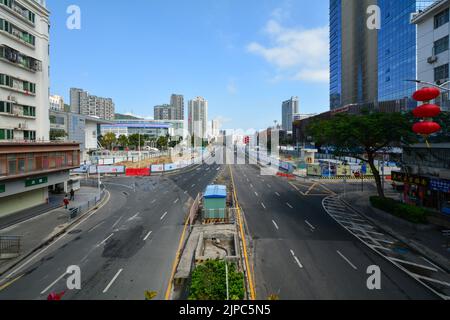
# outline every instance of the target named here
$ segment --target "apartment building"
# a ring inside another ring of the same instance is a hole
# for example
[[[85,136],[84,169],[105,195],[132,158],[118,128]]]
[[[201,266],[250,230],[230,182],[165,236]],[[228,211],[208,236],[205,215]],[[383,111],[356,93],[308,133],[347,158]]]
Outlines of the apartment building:
[[[29,0],[0,0],[0,141],[49,141],[49,31],[50,26],[49,13],[45,6],[45,1]]]
[[[92,95],[82,89],[74,88],[70,88],[70,94],[71,112],[76,113],[87,116],[96,117],[107,120],[113,121],[115,117],[115,104],[111,98],[105,98]]]
[[[196,97],[196,98],[188,102],[188,130],[191,137],[196,137],[205,139],[207,138],[208,122],[208,101],[202,97]]]
[[[417,79],[430,83],[434,83],[440,85],[450,80],[449,72],[450,54],[450,46],[449,42],[450,30],[450,4],[448,0],[440,0],[412,18],[412,23],[417,25]],[[450,111],[449,93],[444,91],[442,96],[437,103],[441,105],[442,109],[446,111]],[[450,87],[448,84],[446,88]]]
[[[64,98],[58,95],[51,95],[49,98],[50,111],[51,110],[60,111],[64,111]]]

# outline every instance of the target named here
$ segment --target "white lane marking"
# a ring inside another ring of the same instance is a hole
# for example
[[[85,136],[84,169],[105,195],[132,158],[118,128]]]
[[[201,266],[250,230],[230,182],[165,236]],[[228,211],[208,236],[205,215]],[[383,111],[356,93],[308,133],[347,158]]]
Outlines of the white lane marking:
[[[132,220],[139,216],[140,213],[139,212],[137,213],[128,220]]]
[[[195,184],[194,184],[190,187],[193,188],[197,185]]]
[[[257,192],[254,192],[257,197],[259,196]]]
[[[145,241],[149,238],[152,233],[152,231],[151,231],[144,237],[143,241]]]
[[[160,220],[162,221],[168,213],[169,212],[165,212],[161,217]]]
[[[188,193],[187,189],[185,192],[184,190],[184,194],[187,194]]]
[[[156,199],[155,199],[150,203],[154,204],[156,201]]]
[[[276,229],[279,230],[279,228],[277,224],[273,219],[272,221]]]
[[[118,277],[123,270],[124,269],[120,269],[113,278],[107,286],[103,291],[103,293],[106,293]]]
[[[430,270],[431,271],[438,272],[438,270],[436,268],[432,267],[430,267],[419,264],[404,260],[390,257],[388,257],[388,259],[402,264],[406,264],[418,267],[424,269]]]
[[[416,274],[413,274],[417,277],[421,279],[422,279],[442,285],[449,287],[450,287],[450,283],[435,279],[420,275]]]
[[[336,252],[355,270],[358,270],[356,266],[346,257],[339,251]]]
[[[264,203],[261,203],[262,207],[265,209],[266,209],[266,205],[265,207]]]
[[[105,244],[113,235],[114,237],[114,233],[113,233],[110,235],[104,240],[99,244],[99,246]]]
[[[280,197],[280,194],[277,192],[274,193],[279,197]]]
[[[437,269],[441,271],[443,271],[442,268],[441,268],[429,260],[424,257],[421,257],[422,259]]]
[[[291,253],[295,261],[300,268],[303,269],[303,266],[298,258],[297,256],[296,258],[295,252],[292,250],[290,250]]]
[[[305,223],[313,230],[315,230],[315,227],[307,220],[305,220]]]
[[[51,288],[64,277],[67,273],[68,272],[65,272],[53,282],[40,293],[41,295],[48,291]]]
[[[254,188],[253,184],[250,184],[250,187],[253,188]]]
[[[112,229],[114,229],[116,225],[120,222],[123,217],[120,217],[114,224],[112,227]]]
[[[93,231],[101,225],[105,223],[103,222],[105,221],[101,222],[89,230],[88,233],[92,232]]]
[[[174,204],[178,203],[179,199],[176,199],[174,202]]]
[[[267,184],[268,188],[271,188],[271,185],[269,184]]]
[[[285,204],[290,208],[293,209],[293,206],[288,203]]]
[[[289,183],[290,185],[298,191],[300,191],[298,187],[291,183]]]

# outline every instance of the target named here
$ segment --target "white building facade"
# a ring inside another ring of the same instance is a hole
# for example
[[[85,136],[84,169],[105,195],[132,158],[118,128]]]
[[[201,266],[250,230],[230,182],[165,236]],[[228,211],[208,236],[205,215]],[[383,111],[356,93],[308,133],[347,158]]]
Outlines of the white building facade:
[[[202,97],[197,97],[194,99],[189,101],[188,106],[188,129],[190,136],[194,136],[200,138],[206,139],[208,131],[208,101]]]
[[[289,132],[292,132],[293,128],[292,124],[294,120],[294,115],[295,115],[299,113],[299,101],[298,97],[292,97],[292,98],[282,103],[282,130]]]
[[[49,13],[45,6],[45,1],[29,0],[0,0],[0,141],[35,141],[49,141],[49,30],[50,26]]]
[[[441,85],[449,80],[450,46],[449,47],[450,24],[449,22],[450,14],[449,10],[450,4],[449,0],[439,0],[422,12],[418,13],[413,17],[412,22],[417,25],[417,79],[420,80]],[[440,101],[436,101],[440,103],[443,110],[450,111],[450,106],[448,93],[444,93]]]
[[[105,98],[92,95],[82,89],[74,88],[70,88],[70,100],[71,112],[81,114],[86,116],[97,117],[103,119],[112,121],[115,117],[115,104],[111,98]]]
[[[64,98],[58,95],[51,95],[49,98],[50,109],[52,110],[59,111],[64,111]]]

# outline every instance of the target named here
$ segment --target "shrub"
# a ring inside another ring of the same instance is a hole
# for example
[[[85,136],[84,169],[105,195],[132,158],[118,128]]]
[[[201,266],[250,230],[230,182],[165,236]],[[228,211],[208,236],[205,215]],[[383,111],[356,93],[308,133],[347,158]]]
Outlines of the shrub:
[[[192,274],[192,278],[189,296],[189,300],[226,300],[226,281],[225,262],[222,260],[210,260],[196,267]],[[236,271],[236,266],[232,263],[228,263],[229,296],[231,300],[244,300],[244,277],[243,273]]]
[[[372,206],[379,209],[403,219],[413,223],[420,224],[425,224],[428,222],[427,217],[429,213],[425,208],[417,207],[412,205],[404,204],[389,198],[383,198],[376,196],[369,198]]]

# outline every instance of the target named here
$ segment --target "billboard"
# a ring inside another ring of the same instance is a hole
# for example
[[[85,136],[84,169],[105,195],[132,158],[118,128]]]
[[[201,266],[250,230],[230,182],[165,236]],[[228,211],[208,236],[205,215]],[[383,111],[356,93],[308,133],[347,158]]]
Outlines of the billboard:
[[[337,166],[337,176],[350,176],[352,173],[351,167],[348,165],[342,165],[342,164]]]
[[[307,175],[310,176],[322,176],[322,170],[320,165],[316,164],[312,165],[308,165],[307,170]]]
[[[97,173],[104,174],[121,174],[125,173],[125,167],[123,166],[98,166],[97,169]]]
[[[178,169],[178,165],[174,163],[170,164],[165,164],[164,167],[164,171],[172,171]]]
[[[164,165],[152,165],[151,168],[151,172],[163,172],[164,170]]]

